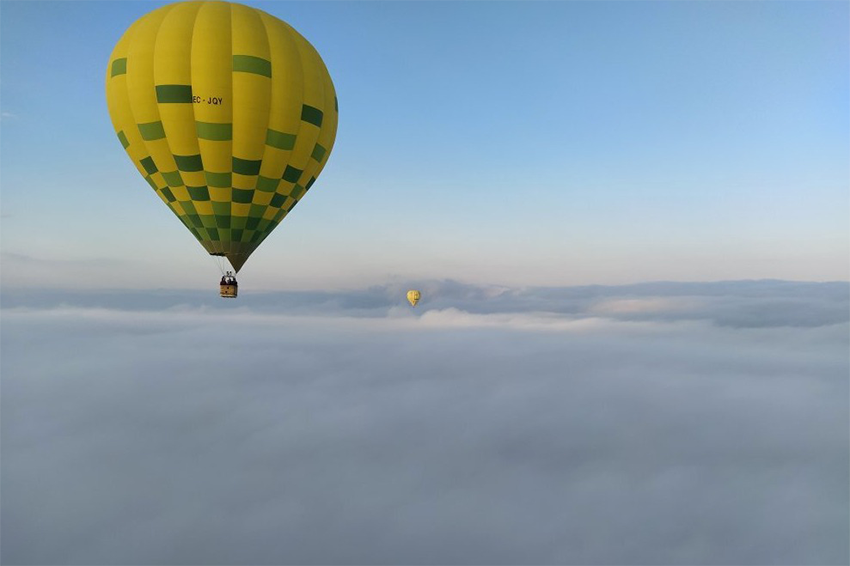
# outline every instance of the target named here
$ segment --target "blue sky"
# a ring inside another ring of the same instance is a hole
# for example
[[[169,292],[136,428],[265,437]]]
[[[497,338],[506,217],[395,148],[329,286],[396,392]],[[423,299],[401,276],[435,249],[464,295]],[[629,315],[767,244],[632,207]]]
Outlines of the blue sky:
[[[769,278],[808,280],[848,280],[848,212],[850,208],[850,45],[847,2],[255,2],[251,4],[289,22],[314,44],[328,65],[341,101],[337,145],[315,189],[250,259],[241,275],[254,289],[355,287],[398,279],[449,279],[508,285],[551,285]],[[145,287],[154,271],[162,287],[205,287],[219,274],[213,262],[135,172],[112,132],[104,100],[104,74],[110,51],[127,26],[160,2],[3,2],[0,6],[0,74],[3,285]]]

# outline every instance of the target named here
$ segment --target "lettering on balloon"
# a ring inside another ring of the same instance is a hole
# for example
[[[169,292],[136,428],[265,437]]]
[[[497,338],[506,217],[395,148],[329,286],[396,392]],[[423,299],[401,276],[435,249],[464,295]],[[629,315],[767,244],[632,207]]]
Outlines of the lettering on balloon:
[[[192,102],[196,104],[202,104],[219,105],[223,104],[223,97],[202,97],[197,95],[193,95]]]

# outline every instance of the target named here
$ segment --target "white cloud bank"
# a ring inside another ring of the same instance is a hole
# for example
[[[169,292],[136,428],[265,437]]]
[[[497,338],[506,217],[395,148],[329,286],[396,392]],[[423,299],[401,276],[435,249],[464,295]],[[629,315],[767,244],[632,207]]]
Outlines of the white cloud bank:
[[[2,563],[24,564],[840,564],[848,562],[848,436],[848,327],[843,286],[806,287],[741,284],[684,288],[535,290],[491,292],[449,283],[420,310],[399,309],[385,288],[346,295],[315,293],[266,296],[270,301],[197,302],[186,295],[19,295],[3,297],[2,342]],[[769,304],[786,305],[782,317],[770,316]]]

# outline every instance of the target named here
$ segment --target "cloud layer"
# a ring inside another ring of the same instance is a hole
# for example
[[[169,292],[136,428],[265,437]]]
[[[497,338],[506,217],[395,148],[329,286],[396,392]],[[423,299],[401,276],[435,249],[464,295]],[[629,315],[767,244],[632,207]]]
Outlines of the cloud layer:
[[[668,321],[703,320],[714,324],[741,328],[794,326],[814,327],[850,321],[850,285],[846,282],[817,283],[768,280],[701,283],[660,282],[618,286],[607,286],[507,288],[478,286],[445,279],[441,281],[416,281],[375,286],[364,290],[257,292],[241,288],[239,301],[222,302],[214,292],[161,290],[129,291],[92,290],[88,291],[5,289],[0,299],[4,308],[43,308],[67,305],[123,310],[159,310],[194,309],[219,313],[236,311],[263,314],[341,315],[348,317],[385,317],[408,312],[405,294],[410,287],[422,290],[422,299],[416,312],[453,309],[474,314],[517,313],[548,313],[559,317],[582,318],[595,316],[624,321]]]
[[[422,308],[412,311],[398,304],[395,285],[358,292],[257,295],[220,305],[183,294],[4,295],[2,334],[2,562],[20,564],[328,564],[531,564],[839,564],[848,562],[848,359],[847,284],[803,285],[776,282],[518,290],[425,283]]]

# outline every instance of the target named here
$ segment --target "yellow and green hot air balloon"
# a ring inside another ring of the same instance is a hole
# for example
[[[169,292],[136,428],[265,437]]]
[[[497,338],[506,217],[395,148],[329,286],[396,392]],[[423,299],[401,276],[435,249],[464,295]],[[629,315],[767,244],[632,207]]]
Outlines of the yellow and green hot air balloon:
[[[210,254],[226,257],[237,273],[255,249],[283,219],[312,186],[327,161],[335,140],[338,118],[337,98],[330,76],[317,51],[288,24],[260,10],[239,4],[217,1],[192,1],[166,5],[145,15],[130,26],[111,53],[106,78],[106,99],[115,131],[126,152],[150,186]]]
[[[419,301],[421,297],[420,291],[416,290],[409,290],[407,293],[407,300],[414,308]]]

